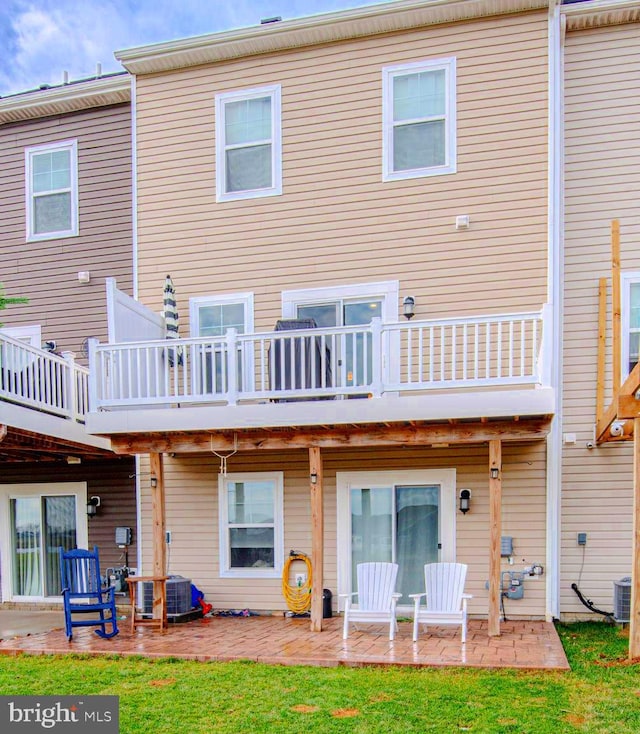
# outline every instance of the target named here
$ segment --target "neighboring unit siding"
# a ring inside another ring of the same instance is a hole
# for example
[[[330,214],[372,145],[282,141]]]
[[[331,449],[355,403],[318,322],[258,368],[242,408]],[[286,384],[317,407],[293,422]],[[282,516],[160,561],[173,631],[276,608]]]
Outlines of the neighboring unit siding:
[[[567,34],[565,72],[566,178],[563,432],[576,433],[577,443],[563,446],[561,610],[563,614],[588,613],[571,590],[573,582],[601,609],[613,610],[613,582],[631,573],[633,460],[631,444],[608,444],[588,450],[585,443],[594,439],[598,326],[598,280],[607,277],[607,405],[611,398],[611,261],[610,228],[612,219],[620,219],[622,270],[640,270],[640,208],[640,148],[638,144],[640,109],[637,102],[640,91],[640,24],[630,24]],[[587,532],[587,545],[583,548],[577,545],[577,532]]]
[[[131,129],[129,104],[87,110],[82,112],[8,124],[0,126],[0,251],[2,258],[0,277],[7,295],[28,297],[28,305],[16,305],[3,312],[1,322],[10,327],[40,323],[43,340],[56,340],[58,350],[74,351],[80,359],[87,336],[96,336],[105,342],[107,333],[105,289],[105,277],[115,277],[120,288],[128,292],[132,290]],[[64,140],[78,139],[79,236],[26,243],[25,180],[25,147]],[[78,271],[90,271],[91,283],[78,283]]]
[[[5,484],[53,484],[67,482],[87,482],[87,497],[96,496],[101,497],[101,505],[95,518],[88,521],[88,533],[89,547],[98,546],[100,555],[101,571],[104,575],[105,568],[125,565],[125,552],[115,544],[115,527],[120,526],[127,526],[132,528],[132,545],[128,548],[129,564],[135,567],[137,554],[135,481],[135,463],[133,457],[122,457],[102,462],[84,461],[78,466],[54,465],[42,462],[36,464],[2,463],[0,483]]]
[[[456,492],[463,486],[472,490],[471,509],[465,516],[456,510],[456,560],[469,564],[467,591],[475,596],[469,608],[473,614],[486,615],[488,594],[484,584],[488,578],[489,542],[488,449],[484,446],[460,449],[408,448],[385,448],[342,451],[323,450],[325,486],[324,501],[324,571],[323,586],[337,593],[337,535],[336,472],[373,471],[456,468]],[[166,502],[166,527],[173,534],[168,559],[168,572],[188,577],[205,592],[206,599],[217,608],[249,608],[255,611],[283,611],[287,608],[282,595],[280,579],[232,579],[219,577],[218,478],[220,463],[215,457],[205,456],[165,458]],[[514,537],[514,562],[511,566],[503,558],[503,570],[516,570],[536,562],[544,564],[546,542],[545,523],[545,450],[543,443],[503,444],[503,534]],[[311,525],[308,453],[304,451],[260,453],[228,459],[228,472],[284,471],[284,558],[291,549],[311,554]],[[542,617],[545,613],[545,579],[525,580],[525,599],[505,602],[507,617]],[[141,484],[143,564],[144,574],[152,570],[151,500],[148,482]],[[423,579],[416,579],[416,593],[421,591]],[[141,476],[146,476],[142,465]]]
[[[256,330],[270,329],[281,315],[281,290],[398,278],[402,293],[416,297],[418,318],[539,309],[546,300],[547,180],[547,14],[531,13],[427,28],[240,59],[137,78],[137,126],[140,299],[155,310],[161,307],[164,276],[170,271],[177,291],[179,309],[186,318],[189,297],[243,291],[255,292]],[[457,59],[457,174],[382,183],[382,69],[388,65],[450,57]],[[214,102],[217,93],[275,84],[282,85],[283,195],[217,204],[215,198],[215,133]],[[470,214],[471,229],[455,231],[455,216]]]

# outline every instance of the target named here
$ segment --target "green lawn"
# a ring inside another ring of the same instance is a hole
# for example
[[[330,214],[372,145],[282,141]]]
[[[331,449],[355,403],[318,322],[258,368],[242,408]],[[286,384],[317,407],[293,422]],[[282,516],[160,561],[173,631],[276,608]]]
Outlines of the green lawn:
[[[149,661],[144,659],[92,658],[77,656],[0,656],[0,694],[34,694],[63,695],[114,694],[120,697],[120,733],[210,734],[216,732],[298,734],[305,732],[385,733],[390,732],[531,732],[536,734],[578,732],[608,733],[640,732],[640,665],[626,664],[627,640],[618,630],[603,624],[583,624],[558,627],[573,671],[566,673],[535,673],[465,669],[337,668],[282,667],[248,663],[200,663],[171,660]]]

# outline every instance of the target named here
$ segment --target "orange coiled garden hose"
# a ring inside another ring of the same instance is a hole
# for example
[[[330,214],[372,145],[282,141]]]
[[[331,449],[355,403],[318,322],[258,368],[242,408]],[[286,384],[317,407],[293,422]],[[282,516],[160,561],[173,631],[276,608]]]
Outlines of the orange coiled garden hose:
[[[297,553],[292,550],[285,562],[282,577],[282,592],[289,610],[295,614],[303,614],[309,610],[311,605],[312,572],[311,559],[305,553]],[[295,584],[293,585],[289,583],[290,565],[296,561],[303,561],[306,565],[307,570],[305,583],[299,586]]]

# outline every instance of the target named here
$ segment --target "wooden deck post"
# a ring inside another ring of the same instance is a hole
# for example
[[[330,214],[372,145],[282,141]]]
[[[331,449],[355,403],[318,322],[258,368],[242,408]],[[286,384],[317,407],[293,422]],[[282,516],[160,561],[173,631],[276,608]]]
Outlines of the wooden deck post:
[[[312,446],[309,451],[312,537],[311,558],[313,579],[311,594],[311,631],[316,632],[322,631],[323,610],[323,586],[324,528],[323,503],[323,467],[320,447]]]
[[[633,444],[634,448],[633,477],[633,498],[632,573],[631,602],[629,640],[629,658],[634,659],[640,657],[640,417],[634,417],[634,435]]]
[[[612,220],[611,225],[612,273],[612,330],[613,342],[612,365],[613,372],[612,379],[613,395],[615,400],[620,391],[621,381],[621,294],[620,271],[620,231],[619,220]]]
[[[165,494],[163,454],[152,452],[149,456],[150,464],[152,507],[152,525],[153,577],[164,577],[166,573],[166,536],[165,513]],[[159,618],[162,609],[166,609],[166,599],[161,598],[166,595],[166,585],[161,582],[153,582],[153,619]]]
[[[488,626],[488,636],[500,636],[501,570],[501,505],[502,497],[501,474],[502,469],[501,446],[501,441],[496,439],[489,441],[489,497],[490,509],[489,516],[490,528],[489,591]],[[497,468],[497,476],[492,475]]]
[[[598,342],[597,365],[596,404],[596,421],[600,421],[605,411],[605,383],[606,361],[606,299],[607,287],[606,278],[601,278],[599,283],[598,324]]]

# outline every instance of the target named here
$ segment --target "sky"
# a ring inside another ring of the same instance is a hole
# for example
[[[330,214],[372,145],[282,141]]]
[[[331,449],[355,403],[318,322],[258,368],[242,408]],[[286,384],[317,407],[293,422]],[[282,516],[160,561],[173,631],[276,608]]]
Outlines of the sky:
[[[377,4],[375,0],[45,0],[0,0],[0,96],[38,88],[41,84],[61,85],[65,69],[71,81],[95,75],[97,62],[101,64],[103,73],[123,70],[113,56],[115,51],[137,46],[255,25],[263,18],[281,16],[283,20],[366,5]]]

